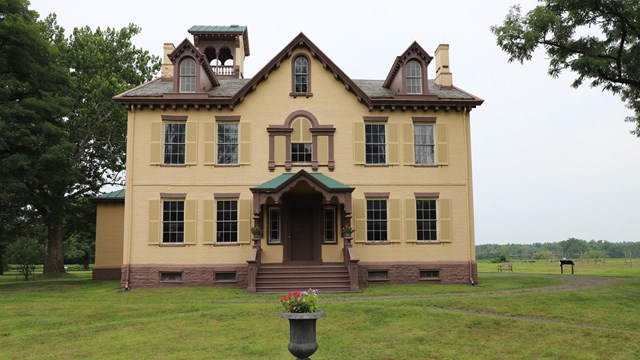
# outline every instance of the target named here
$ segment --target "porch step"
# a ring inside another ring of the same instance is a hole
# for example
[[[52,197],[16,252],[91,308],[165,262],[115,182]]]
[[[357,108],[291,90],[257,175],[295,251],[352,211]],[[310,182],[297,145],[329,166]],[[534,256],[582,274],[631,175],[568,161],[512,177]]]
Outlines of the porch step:
[[[336,292],[350,292],[350,279],[347,266],[341,264],[333,264],[329,265],[262,265],[258,270],[256,278],[256,292],[271,292],[286,293],[290,291],[302,291],[311,288],[321,291]]]

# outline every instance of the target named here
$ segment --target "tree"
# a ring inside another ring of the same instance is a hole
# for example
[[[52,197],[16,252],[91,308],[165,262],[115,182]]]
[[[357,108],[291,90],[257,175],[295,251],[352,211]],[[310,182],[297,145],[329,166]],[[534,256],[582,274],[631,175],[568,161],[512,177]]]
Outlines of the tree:
[[[89,207],[72,205],[83,202],[80,198],[94,196],[106,185],[124,185],[124,172],[126,148],[126,111],[111,98],[119,93],[152,79],[161,66],[160,58],[132,45],[131,39],[142,30],[133,24],[119,30],[108,28],[104,31],[99,28],[93,31],[88,27],[76,28],[68,38],[64,38],[64,29],[57,24],[55,13],[47,17],[42,23],[46,28],[45,35],[54,46],[59,63],[70,73],[71,84],[68,90],[72,111],[68,112],[64,127],[73,148],[69,156],[71,167],[76,175],[73,182],[57,193],[56,201],[66,218],[59,217],[52,223],[44,271],[48,273],[64,272],[63,230],[65,222],[76,221],[79,217],[93,224],[93,210]],[[74,248],[78,249],[80,238],[87,245],[87,227],[78,233],[72,233]],[[85,256],[90,256],[91,250],[82,245]]]
[[[548,74],[556,78],[563,70],[569,70],[578,74],[571,86],[577,87],[588,81],[592,87],[600,87],[619,96],[634,113],[625,120],[631,122],[637,127],[631,132],[640,138],[640,1],[633,0],[540,0],[543,4],[536,7],[523,16],[519,6],[512,7],[501,25],[491,27],[491,31],[497,36],[497,43],[509,56],[509,62],[516,61],[521,63],[532,58],[534,52],[540,45],[544,48],[550,60]]]
[[[91,31],[88,27],[75,29],[68,39],[52,14],[40,23],[37,12],[29,9],[27,0],[0,0],[0,112],[0,235],[0,251],[18,237],[10,230],[18,228],[24,212],[36,212],[34,218],[47,227],[46,256],[44,266],[44,273],[64,273],[64,253],[63,246],[65,223],[71,221],[68,217],[84,217],[86,222],[94,222],[86,208],[70,206],[80,197],[95,195],[106,184],[123,183],[126,140],[126,112],[112,100],[113,96],[152,78],[160,67],[160,59],[132,45],[131,38],[140,32],[140,28],[130,25],[120,30],[111,29]],[[75,209],[82,213],[71,214]]]
[[[7,246],[7,258],[9,262],[18,266],[20,272],[24,277],[25,281],[28,281],[35,271],[36,264],[41,264],[45,253],[44,246],[35,239],[31,238],[20,238]]]
[[[38,14],[28,8],[29,3],[25,0],[1,0],[0,5],[0,89],[0,217],[1,221],[0,242],[6,245],[17,239],[25,224],[29,227],[36,224],[24,222],[28,213],[29,219],[42,221],[47,224],[50,234],[54,234],[63,212],[59,203],[69,185],[78,181],[77,175],[70,163],[70,157],[73,147],[64,128],[64,117],[68,112],[69,98],[64,95],[68,92],[69,80],[68,71],[57,63],[55,53],[50,43],[43,37],[44,27],[37,22]]]

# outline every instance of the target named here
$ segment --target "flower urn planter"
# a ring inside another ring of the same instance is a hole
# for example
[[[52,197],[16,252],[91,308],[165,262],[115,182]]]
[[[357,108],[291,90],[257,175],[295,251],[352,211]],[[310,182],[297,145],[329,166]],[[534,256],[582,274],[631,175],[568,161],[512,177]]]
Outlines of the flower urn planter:
[[[307,313],[289,313],[283,312],[279,315],[283,318],[289,319],[290,329],[290,341],[288,347],[289,351],[298,359],[308,359],[317,350],[318,346],[316,339],[316,320],[326,316],[325,311],[317,311],[319,312]]]

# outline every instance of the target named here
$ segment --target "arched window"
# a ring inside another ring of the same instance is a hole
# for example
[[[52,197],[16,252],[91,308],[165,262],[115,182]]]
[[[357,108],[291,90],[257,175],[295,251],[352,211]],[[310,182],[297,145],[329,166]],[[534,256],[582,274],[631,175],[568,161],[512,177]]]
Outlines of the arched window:
[[[310,121],[302,116],[294,120],[291,124],[292,131],[291,136],[291,162],[295,164],[311,164],[312,160],[312,135],[310,131],[312,125]]]
[[[303,56],[298,56],[294,62],[294,93],[309,93],[309,66],[307,58]]]
[[[192,58],[187,58],[182,60],[180,64],[180,86],[179,91],[182,93],[192,93],[196,91],[196,67],[195,62]]]
[[[406,70],[406,92],[409,94],[422,94],[422,73],[421,66],[418,62],[414,60],[407,63]]]

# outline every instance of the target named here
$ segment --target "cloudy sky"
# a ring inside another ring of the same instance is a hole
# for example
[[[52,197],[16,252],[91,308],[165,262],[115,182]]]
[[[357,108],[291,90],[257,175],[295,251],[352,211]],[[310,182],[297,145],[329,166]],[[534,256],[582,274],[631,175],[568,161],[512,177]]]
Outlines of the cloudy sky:
[[[589,240],[600,239],[617,242],[640,240],[640,139],[629,134],[632,125],[622,120],[630,113],[618,98],[599,89],[569,87],[574,75],[567,73],[554,80],[547,75],[547,58],[540,50],[533,60],[523,65],[507,62],[507,57],[497,46],[489,27],[501,22],[511,5],[520,3],[525,11],[534,8],[536,0],[451,1],[412,1],[406,0],[353,2],[330,0],[312,2],[248,0],[242,1],[163,1],[31,0],[31,7],[44,16],[52,12],[57,14],[59,23],[68,31],[80,26],[121,28],[132,22],[142,27],[142,33],[133,39],[136,45],[160,56],[163,42],[179,43],[190,36],[186,30],[193,25],[248,25],[251,56],[245,62],[245,76],[250,77],[258,71],[300,32],[304,33],[352,79],[384,79],[395,59],[416,39],[431,55],[439,43],[450,43],[450,61],[455,85],[484,99],[485,103],[471,112],[476,239],[476,244],[554,242],[573,237]],[[435,76],[430,68],[429,78]]]

